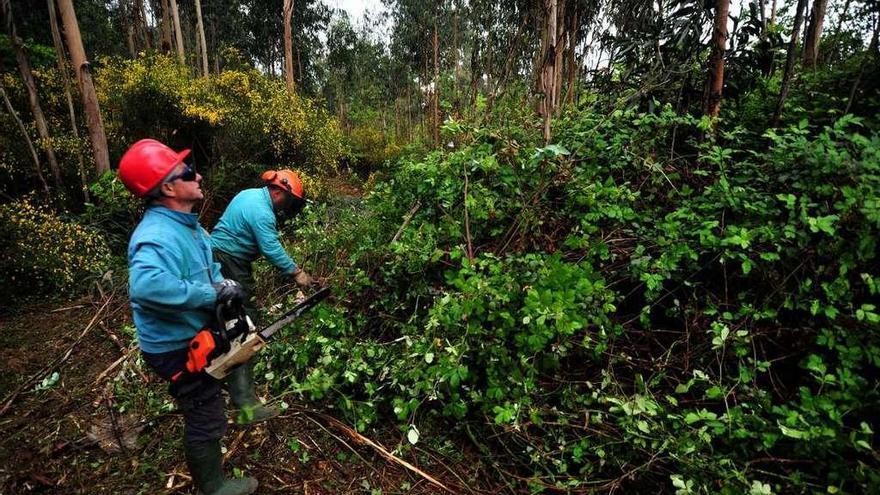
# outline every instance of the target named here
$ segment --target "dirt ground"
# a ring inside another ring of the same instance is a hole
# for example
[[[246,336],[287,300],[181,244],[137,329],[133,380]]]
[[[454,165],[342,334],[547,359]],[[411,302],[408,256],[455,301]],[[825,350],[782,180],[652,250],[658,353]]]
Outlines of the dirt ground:
[[[27,493],[76,494],[194,494],[179,444],[183,419],[175,413],[163,383],[141,366],[130,323],[130,312],[125,298],[106,294],[80,300],[28,308],[12,315],[0,316],[0,465],[0,495]],[[392,450],[401,440],[399,432],[391,426],[385,431],[364,432],[377,446],[369,445],[329,411],[316,410],[310,404],[292,404],[280,417],[256,427],[244,428],[232,423],[224,440],[226,473],[254,476],[261,482],[257,493],[292,493],[315,494],[362,493],[377,494],[494,493],[477,487],[481,473],[467,452],[457,452],[454,460],[420,445],[390,459],[380,453],[378,446]],[[403,467],[403,459],[425,474]]]

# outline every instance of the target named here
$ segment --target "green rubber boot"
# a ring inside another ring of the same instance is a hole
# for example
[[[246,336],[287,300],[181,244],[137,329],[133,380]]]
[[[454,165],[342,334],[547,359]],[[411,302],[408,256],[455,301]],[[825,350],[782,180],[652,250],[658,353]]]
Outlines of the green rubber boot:
[[[246,363],[230,371],[226,379],[231,402],[240,410],[236,420],[239,425],[250,425],[273,418],[279,414],[279,410],[275,407],[263,405],[256,396],[253,375],[253,363]]]
[[[229,479],[224,478],[222,467],[222,454],[219,440],[201,442],[185,445],[186,460],[194,482],[200,494],[205,495],[248,495],[254,493],[258,486],[257,480],[253,478]]]

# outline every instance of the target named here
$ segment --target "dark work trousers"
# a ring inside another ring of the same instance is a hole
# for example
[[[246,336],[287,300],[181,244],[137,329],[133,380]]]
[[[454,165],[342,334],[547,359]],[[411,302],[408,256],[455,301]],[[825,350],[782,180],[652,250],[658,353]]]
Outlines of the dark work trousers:
[[[234,280],[241,285],[245,293],[244,309],[247,314],[255,325],[259,326],[258,313],[254,298],[255,284],[256,286],[251,262],[234,256],[218,249],[213,249],[213,255],[214,261],[220,264],[221,273],[225,278]]]
[[[171,377],[184,368],[187,360],[187,347],[179,350],[163,353],[151,353],[143,352],[145,362],[162,378],[170,382],[169,393],[176,401],[179,409],[183,414],[185,422],[184,435],[184,442],[188,445],[222,438],[226,430],[226,418],[224,410],[225,403],[221,393],[221,383],[205,373],[193,374],[185,373],[176,382],[171,382]]]

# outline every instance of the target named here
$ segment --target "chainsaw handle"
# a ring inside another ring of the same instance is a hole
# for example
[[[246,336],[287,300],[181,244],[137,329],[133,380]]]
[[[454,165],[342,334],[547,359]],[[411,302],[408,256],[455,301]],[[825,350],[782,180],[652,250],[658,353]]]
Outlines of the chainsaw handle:
[[[228,342],[228,336],[226,330],[226,321],[223,315],[223,304],[217,304],[215,310],[215,314],[218,330],[218,332],[224,340]]]

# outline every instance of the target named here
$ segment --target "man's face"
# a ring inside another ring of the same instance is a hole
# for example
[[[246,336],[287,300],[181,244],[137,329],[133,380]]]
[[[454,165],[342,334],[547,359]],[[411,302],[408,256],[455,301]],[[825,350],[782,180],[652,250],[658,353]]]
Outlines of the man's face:
[[[173,179],[165,183],[165,194],[181,202],[189,202],[193,203],[204,198],[204,194],[200,186],[202,176],[196,172],[188,165],[181,163],[176,166],[174,170],[169,176]]]

